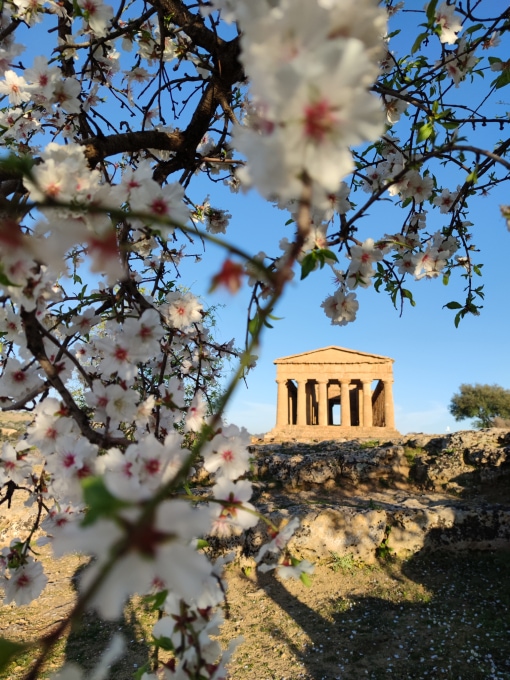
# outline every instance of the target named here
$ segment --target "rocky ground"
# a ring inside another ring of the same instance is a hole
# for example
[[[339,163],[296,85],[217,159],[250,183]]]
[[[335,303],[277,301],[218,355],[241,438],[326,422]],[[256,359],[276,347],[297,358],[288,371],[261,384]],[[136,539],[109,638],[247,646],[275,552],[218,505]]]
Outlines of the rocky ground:
[[[258,504],[276,516],[299,514],[304,524],[292,546],[298,554],[314,557],[317,566],[311,589],[298,582],[280,582],[270,574],[257,574],[251,556],[263,538],[256,530],[237,548],[239,560],[229,568],[229,616],[222,632],[225,641],[241,634],[245,637],[234,656],[230,669],[232,679],[259,680],[394,678],[510,679],[510,541],[507,534],[506,512],[510,510],[508,479],[510,456],[510,431],[458,432],[446,438],[415,436],[399,442],[333,442],[284,445],[273,443],[253,447]],[[132,602],[121,621],[106,625],[89,613],[82,625],[55,649],[43,679],[67,657],[89,669],[112,633],[121,628],[129,644],[129,653],[111,674],[115,680],[126,680],[148,660],[145,641],[150,634],[152,615]],[[38,602],[18,609],[8,605],[0,609],[0,636],[28,640],[48,631],[64,617],[74,601],[73,579],[85,560],[73,555],[56,562],[45,547],[40,554],[50,577],[48,587]],[[9,513],[0,505],[0,543],[29,530],[30,514],[19,495]],[[14,667],[0,674],[0,680],[20,680],[29,667],[33,652],[21,656]]]

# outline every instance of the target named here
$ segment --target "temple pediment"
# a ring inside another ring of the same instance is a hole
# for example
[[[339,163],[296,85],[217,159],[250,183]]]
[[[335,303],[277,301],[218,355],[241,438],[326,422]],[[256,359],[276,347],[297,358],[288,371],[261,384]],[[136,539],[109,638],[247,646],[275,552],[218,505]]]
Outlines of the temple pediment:
[[[273,362],[278,365],[295,364],[358,364],[362,363],[366,364],[393,363],[394,360],[388,357],[380,355],[358,351],[336,346],[330,346],[301,353],[280,358]]]

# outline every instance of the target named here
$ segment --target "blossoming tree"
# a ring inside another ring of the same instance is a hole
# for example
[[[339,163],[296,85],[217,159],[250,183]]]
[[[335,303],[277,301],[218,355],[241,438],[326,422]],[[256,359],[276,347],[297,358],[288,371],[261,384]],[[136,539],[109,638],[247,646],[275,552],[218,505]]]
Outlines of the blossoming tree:
[[[319,267],[332,267],[337,287],[321,305],[333,324],[344,325],[356,319],[358,287],[385,288],[397,306],[413,298],[407,280],[450,276],[457,271],[466,279],[466,299],[446,305],[456,312],[455,322],[478,309],[484,290],[473,281],[480,273],[469,220],[469,204],[510,177],[508,116],[497,103],[510,78],[507,49],[508,11],[485,0],[461,5],[367,0],[150,0],[110,5],[98,0],[9,0],[3,3],[0,28],[1,159],[0,164],[0,262],[2,362],[0,401],[3,410],[28,410],[34,415],[25,438],[3,445],[0,455],[0,504],[7,509],[14,494],[23,494],[37,509],[33,527],[0,552],[0,581],[5,601],[22,605],[38,597],[47,582],[33,542],[51,542],[55,556],[74,550],[96,557],[81,577],[78,599],[68,618],[44,639],[28,678],[37,677],[52,646],[89,607],[106,619],[118,618],[128,597],[148,594],[160,615],[154,630],[155,643],[173,651],[173,661],[162,664],[156,653],[141,678],[214,679],[226,678],[227,655],[212,638],[221,622],[223,560],[212,563],[200,549],[208,535],[232,536],[265,521],[269,540],[259,551],[260,568],[306,579],[313,566],[294,558],[286,547],[298,521],[277,527],[250,505],[248,433],[222,423],[221,414],[238,380],[251,366],[253,353],[286,285],[298,268],[303,278]],[[197,258],[191,247],[196,239],[222,246],[226,257],[210,287],[225,286],[234,294],[244,282],[252,287],[246,349],[239,354],[232,343],[217,343],[209,331],[205,304],[178,282],[183,258]],[[253,189],[285,211],[289,234],[279,245],[260,243],[272,253],[248,253],[228,242],[229,206],[215,205],[215,186],[222,181],[234,191]],[[207,403],[224,356],[238,357],[238,371],[211,413]],[[366,219],[372,204],[389,200],[395,215],[390,232],[381,232]],[[194,496],[188,480],[201,464],[214,480],[209,494]],[[93,677],[106,677],[106,666],[124,652],[115,639]],[[0,640],[0,665],[8,663],[25,646]],[[82,678],[81,670],[65,665],[56,678]],[[198,194],[208,177],[211,198]],[[510,223],[510,207],[502,206],[503,217]]]

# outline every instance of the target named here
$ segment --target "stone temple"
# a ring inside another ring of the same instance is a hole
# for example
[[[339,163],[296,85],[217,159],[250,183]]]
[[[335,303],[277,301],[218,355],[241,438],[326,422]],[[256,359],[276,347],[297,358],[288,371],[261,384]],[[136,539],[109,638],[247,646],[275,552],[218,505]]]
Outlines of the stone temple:
[[[300,439],[305,440],[314,439],[323,440],[341,438],[375,438],[400,436],[394,425],[393,382],[393,359],[387,357],[334,346],[323,348],[281,358],[274,361],[277,368],[277,416],[275,428],[266,434],[266,438],[283,440]]]

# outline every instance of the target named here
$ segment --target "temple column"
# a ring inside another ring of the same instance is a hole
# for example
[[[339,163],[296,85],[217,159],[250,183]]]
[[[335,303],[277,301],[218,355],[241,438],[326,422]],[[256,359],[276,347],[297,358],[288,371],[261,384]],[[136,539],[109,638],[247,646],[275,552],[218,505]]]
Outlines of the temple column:
[[[287,384],[287,380],[277,380],[277,418],[276,427],[283,427],[289,424],[289,398]]]
[[[384,388],[385,421],[385,427],[393,429],[395,428],[394,415],[394,408],[392,387],[393,381],[387,380],[383,380]]]
[[[351,419],[350,396],[350,381],[340,381],[341,385],[341,426],[350,427],[351,425]]]
[[[306,426],[307,422],[306,417],[306,389],[307,379],[301,379],[297,381],[297,426]]]
[[[328,381],[323,379],[318,380],[318,426],[328,426],[328,398],[327,400],[328,388],[327,390]]]
[[[363,391],[363,426],[367,428],[372,427],[373,423],[372,410],[372,398],[371,381],[362,381]]]

